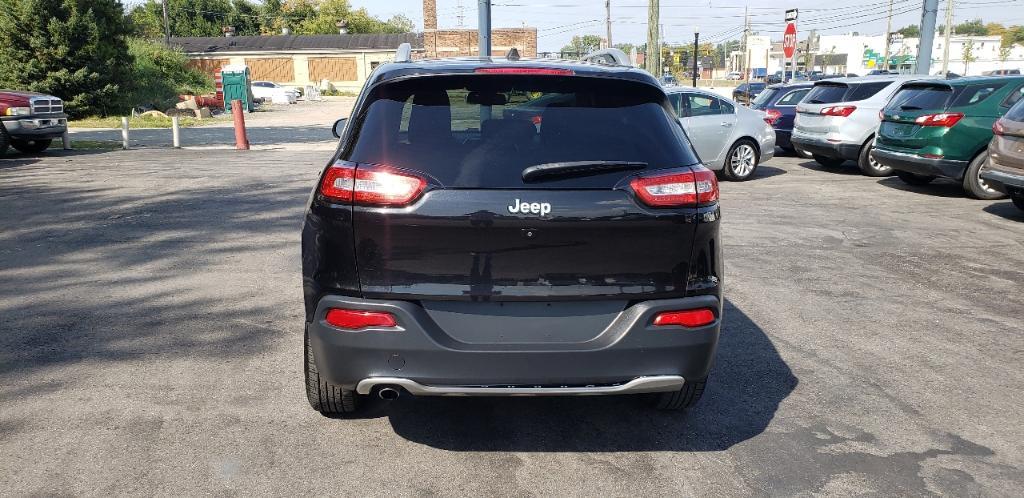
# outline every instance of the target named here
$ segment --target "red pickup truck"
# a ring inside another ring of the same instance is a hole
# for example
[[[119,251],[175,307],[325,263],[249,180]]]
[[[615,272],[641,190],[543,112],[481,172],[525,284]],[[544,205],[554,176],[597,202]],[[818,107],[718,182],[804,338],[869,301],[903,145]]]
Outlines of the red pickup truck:
[[[27,153],[38,153],[49,147],[54,138],[59,138],[67,129],[67,117],[64,111],[63,101],[59,98],[39,93],[0,89],[0,142],[0,154],[4,153],[9,145],[20,151]]]

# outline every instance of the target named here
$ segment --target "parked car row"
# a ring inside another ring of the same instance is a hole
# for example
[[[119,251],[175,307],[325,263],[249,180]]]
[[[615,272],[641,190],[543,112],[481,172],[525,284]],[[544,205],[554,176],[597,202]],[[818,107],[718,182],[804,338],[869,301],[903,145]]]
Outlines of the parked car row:
[[[752,102],[752,108],[763,111],[776,134],[776,143],[785,150],[807,155],[823,166],[836,167],[848,160],[855,161],[864,175],[876,177],[895,175],[908,184],[924,185],[939,177],[961,181],[966,194],[979,199],[994,199],[1010,196],[1018,207],[1024,207],[1024,76],[961,77],[953,79],[937,76],[901,75],[879,75],[770,86]]]

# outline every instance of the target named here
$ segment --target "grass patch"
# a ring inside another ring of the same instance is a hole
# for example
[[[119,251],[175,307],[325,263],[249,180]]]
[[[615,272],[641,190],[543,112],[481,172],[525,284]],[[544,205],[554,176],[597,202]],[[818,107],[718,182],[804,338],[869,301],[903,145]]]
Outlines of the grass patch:
[[[92,117],[73,120],[69,120],[68,126],[74,128],[106,128],[121,129],[121,117],[112,116],[114,117]],[[148,116],[142,117],[135,117],[129,118],[129,127],[133,129],[148,128],[171,128],[172,122],[171,117]],[[180,117],[179,122],[181,127],[193,127],[218,122],[227,119],[222,117],[216,117],[202,120],[192,117]]]
[[[73,150],[113,150],[120,149],[122,146],[121,142],[117,141],[101,140],[78,140],[72,139],[71,144]],[[60,147],[60,144],[55,144],[54,147]]]

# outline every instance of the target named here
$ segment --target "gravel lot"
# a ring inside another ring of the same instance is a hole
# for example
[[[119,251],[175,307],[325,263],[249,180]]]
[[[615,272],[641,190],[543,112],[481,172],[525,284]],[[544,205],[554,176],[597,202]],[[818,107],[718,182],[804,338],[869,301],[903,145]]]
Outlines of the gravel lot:
[[[305,400],[301,375],[302,331],[299,230],[304,202],[328,153],[300,151],[146,150],[0,158],[0,488],[13,495],[329,494],[334,495],[703,495],[1018,495],[1024,484],[1024,432],[1019,399],[1024,387],[1024,217],[1008,203],[967,200],[952,182],[911,189],[894,180],[857,176],[854,166],[829,171],[795,158],[776,158],[751,182],[722,185],[728,309],[716,366],[703,402],[687,416],[646,411],[627,398],[497,399],[412,399],[377,405],[361,420],[327,419],[311,411]]]

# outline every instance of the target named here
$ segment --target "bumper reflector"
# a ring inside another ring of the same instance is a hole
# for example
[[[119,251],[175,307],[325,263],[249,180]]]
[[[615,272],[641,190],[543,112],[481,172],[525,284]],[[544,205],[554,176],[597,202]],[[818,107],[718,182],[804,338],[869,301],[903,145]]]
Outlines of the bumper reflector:
[[[397,324],[392,314],[385,312],[378,312],[333,308],[328,310],[325,318],[328,324],[337,327],[345,329],[357,330],[372,327],[396,327]]]
[[[708,308],[690,310],[663,312],[658,314],[652,323],[656,326],[665,326],[674,325],[688,327],[698,327],[707,325],[713,323],[716,319],[713,311]]]

